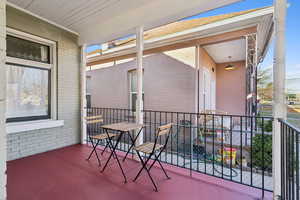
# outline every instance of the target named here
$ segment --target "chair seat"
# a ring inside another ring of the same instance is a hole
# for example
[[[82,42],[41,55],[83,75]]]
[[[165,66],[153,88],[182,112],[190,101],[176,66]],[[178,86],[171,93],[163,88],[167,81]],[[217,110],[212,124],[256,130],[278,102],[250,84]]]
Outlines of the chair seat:
[[[114,137],[118,134],[112,133],[107,133],[109,134],[104,133],[102,134],[100,134],[91,136],[89,136],[93,139],[101,140]]]
[[[134,149],[137,151],[149,154],[151,153],[155,144],[150,142],[146,142],[148,143],[145,143],[135,147]],[[155,151],[163,147],[163,145],[157,144],[156,145],[154,149]]]

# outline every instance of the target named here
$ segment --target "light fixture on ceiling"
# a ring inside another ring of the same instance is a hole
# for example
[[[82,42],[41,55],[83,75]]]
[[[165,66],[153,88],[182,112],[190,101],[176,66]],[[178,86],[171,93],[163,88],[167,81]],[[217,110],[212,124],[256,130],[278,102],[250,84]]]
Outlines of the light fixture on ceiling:
[[[232,64],[228,64],[225,66],[225,70],[230,71],[230,70],[234,70],[235,68],[236,67]],[[228,56],[228,59],[231,60],[231,56]]]

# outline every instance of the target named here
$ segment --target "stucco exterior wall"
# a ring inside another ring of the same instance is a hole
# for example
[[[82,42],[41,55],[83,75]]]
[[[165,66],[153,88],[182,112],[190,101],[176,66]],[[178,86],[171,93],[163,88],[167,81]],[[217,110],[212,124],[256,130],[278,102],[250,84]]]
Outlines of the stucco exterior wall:
[[[225,63],[217,64],[217,103],[216,105],[218,110],[226,111],[230,114],[245,114],[245,104],[246,92],[245,87],[246,89],[245,82],[245,61],[231,63],[235,66],[235,70],[226,71],[225,66],[229,63]]]
[[[36,18],[10,7],[7,7],[7,26],[15,29],[54,41],[57,43],[57,118],[60,120],[64,120],[64,126],[56,128],[36,130],[36,131],[21,132],[7,135],[7,152],[8,160],[11,160],[31,155],[66,146],[78,143],[80,142],[80,59],[80,53],[77,43],[78,37],[75,35],[65,31]]]
[[[185,64],[173,58],[162,53],[158,53],[144,58],[144,108],[153,110],[191,112],[197,112],[197,85],[195,73],[195,68]],[[199,105],[200,112],[206,109],[213,109],[225,111],[231,114],[243,114],[245,109],[245,67],[244,62],[239,62],[235,63],[236,69],[232,71],[228,71],[224,70],[226,63],[220,64],[216,64],[210,56],[204,49],[200,48],[199,53],[200,70]],[[88,83],[91,96],[92,106],[98,107],[129,108],[129,82],[128,71],[135,68],[135,61],[131,61],[126,63],[120,64],[110,67],[94,70],[88,72],[90,79]],[[210,107],[204,107],[204,89],[203,78],[204,68],[210,75],[211,79],[211,83],[209,87],[210,95],[211,104]],[[215,89],[215,94],[212,93]]]
[[[175,111],[194,112],[195,110],[194,94],[195,88],[195,69],[171,57],[161,53],[144,57],[144,108],[146,109],[168,111]],[[92,106],[101,107],[129,108],[129,82],[128,71],[136,68],[136,64],[134,60],[126,63],[120,64],[112,67],[89,71],[87,74],[91,76],[90,89],[92,96]]]
[[[6,199],[6,172],[7,148],[6,139],[5,118],[5,112],[6,104],[5,99],[6,99],[5,95],[6,87],[6,73],[5,69],[6,45],[6,39],[5,41],[6,33],[6,11],[5,6],[6,0],[2,0],[1,2],[0,0],[0,199]]]

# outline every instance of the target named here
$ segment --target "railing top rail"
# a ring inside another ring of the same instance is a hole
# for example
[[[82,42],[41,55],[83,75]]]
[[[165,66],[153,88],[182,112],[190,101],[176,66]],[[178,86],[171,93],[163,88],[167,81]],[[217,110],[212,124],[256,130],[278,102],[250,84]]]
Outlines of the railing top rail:
[[[171,113],[185,114],[200,115],[214,116],[218,116],[233,117],[241,117],[256,118],[273,119],[273,117],[267,116],[254,116],[244,115],[228,114],[222,114],[206,113],[200,113],[202,112],[198,113],[189,112],[171,111],[166,111],[150,110],[143,110],[143,112],[154,112]]]
[[[278,118],[278,121],[284,124],[295,131],[296,133],[300,134],[300,129],[296,127],[290,123],[285,120],[280,118],[279,120]]]
[[[174,111],[170,111],[154,110],[146,109],[142,111],[145,112],[157,112],[175,114],[186,114],[204,116],[204,115],[211,116],[215,116],[232,117],[245,117],[249,118],[268,119],[272,120],[274,118],[270,116],[254,116],[246,115],[228,114],[221,114],[203,113],[190,112]],[[85,109],[110,109],[121,110],[132,111],[131,109],[121,108],[117,108],[99,107],[90,107]]]

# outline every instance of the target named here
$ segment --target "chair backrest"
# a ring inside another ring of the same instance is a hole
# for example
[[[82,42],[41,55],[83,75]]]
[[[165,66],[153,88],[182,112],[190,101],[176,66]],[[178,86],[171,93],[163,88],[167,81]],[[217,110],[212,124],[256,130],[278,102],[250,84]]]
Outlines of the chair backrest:
[[[99,124],[104,122],[103,121],[102,115],[92,115],[94,116],[89,116],[85,117],[86,122],[87,126],[87,134],[90,136],[98,134],[99,130],[100,130],[99,128]]]
[[[153,151],[155,150],[155,147],[158,141],[158,138],[161,136],[166,135],[166,138],[163,146],[165,146],[162,148],[165,148],[168,142],[170,134],[171,134],[172,123],[167,123],[169,124],[162,125],[157,128],[155,140],[155,146],[154,144],[152,152]]]
[[[170,124],[166,124],[158,127],[157,130],[157,136],[161,136],[164,135],[169,134],[172,126],[172,123],[168,123]]]
[[[102,115],[96,115],[94,116],[89,116],[85,117],[86,121],[87,124],[91,124],[102,123],[103,121]]]

